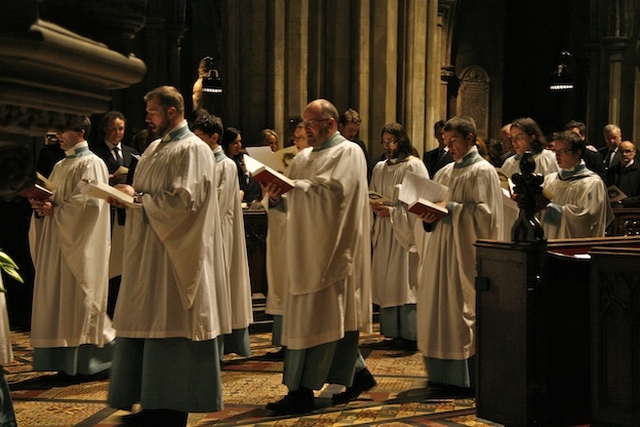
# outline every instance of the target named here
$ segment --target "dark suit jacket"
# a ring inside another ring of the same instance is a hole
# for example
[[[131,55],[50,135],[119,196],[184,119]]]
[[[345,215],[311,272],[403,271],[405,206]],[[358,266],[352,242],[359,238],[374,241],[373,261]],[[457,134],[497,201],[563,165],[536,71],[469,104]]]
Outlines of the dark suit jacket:
[[[104,141],[90,145],[90,150],[99,157],[103,159],[107,166],[109,174],[113,173],[118,169],[119,165],[113,156],[113,155]],[[137,155],[139,154],[135,149],[124,144],[121,144],[123,161],[125,167],[130,168],[137,160],[132,155]]]
[[[99,142],[101,143],[91,144],[90,147],[91,151],[99,157],[105,162],[109,174],[113,174],[120,166],[114,157],[112,153],[104,141]],[[126,181],[127,184],[131,185],[133,181],[133,174],[138,161],[133,155],[138,155],[138,151],[133,148],[121,143],[122,155],[124,164],[129,170]],[[126,219],[125,210],[123,209],[116,209],[114,208],[117,218],[119,224],[124,225]]]
[[[628,196],[624,199],[622,201],[623,206],[628,207],[635,207],[640,206],[640,165],[636,159],[633,165],[625,168],[620,164],[614,169],[612,170],[614,178],[614,184]]]
[[[611,161],[610,165],[608,164],[609,158],[611,153],[607,145],[599,149],[598,152],[602,155],[603,159],[603,163],[605,170],[606,174],[605,178],[605,182],[609,185],[613,184],[615,178],[609,169],[615,169],[620,166],[620,159],[619,152],[615,155]]]
[[[583,155],[583,161],[584,159],[587,168],[595,172],[606,182],[606,171],[603,160],[602,156],[599,152],[595,152],[586,148]]]
[[[432,179],[435,176],[436,172],[449,163],[453,162],[454,160],[452,156],[448,150],[444,156],[440,157],[441,152],[441,148],[437,148],[424,153],[423,160]]]

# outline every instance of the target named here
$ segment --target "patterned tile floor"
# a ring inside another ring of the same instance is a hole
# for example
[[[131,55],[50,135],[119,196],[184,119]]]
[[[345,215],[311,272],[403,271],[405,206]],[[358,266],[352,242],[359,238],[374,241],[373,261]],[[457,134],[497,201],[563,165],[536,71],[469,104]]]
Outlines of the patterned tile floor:
[[[224,357],[222,376],[225,410],[214,413],[189,415],[188,426],[359,426],[372,425],[389,427],[410,426],[499,426],[494,423],[475,418],[475,399],[425,399],[426,374],[419,353],[408,354],[377,348],[382,338],[376,333],[361,337],[362,351],[368,366],[378,382],[377,386],[368,393],[363,393],[358,400],[345,405],[330,406],[330,396],[342,389],[336,385],[328,385],[316,393],[317,410],[304,416],[284,417],[273,417],[263,408],[266,403],[280,399],[286,392],[286,387],[281,384],[283,363],[265,360],[263,356],[272,350],[269,333],[253,333],[251,337],[253,354],[252,358]],[[91,426],[106,427],[117,425],[124,411],[117,411],[106,406],[108,379],[70,384],[68,380],[61,381],[55,372],[45,373],[31,371],[31,351],[28,333],[14,333],[12,339],[15,361],[5,367],[19,425],[26,427],[87,427]]]

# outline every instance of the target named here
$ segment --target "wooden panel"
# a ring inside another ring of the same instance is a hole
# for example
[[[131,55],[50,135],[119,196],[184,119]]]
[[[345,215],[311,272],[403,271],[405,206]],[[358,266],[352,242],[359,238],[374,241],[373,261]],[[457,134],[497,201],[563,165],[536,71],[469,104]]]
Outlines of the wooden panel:
[[[614,258],[623,253],[637,253],[632,249],[620,249],[625,246],[640,247],[640,239],[636,237],[577,239],[549,241],[545,251],[538,250],[535,245],[482,241],[476,242],[478,267],[477,292],[477,352],[478,370],[477,413],[479,417],[511,426],[545,425],[562,426],[589,423],[591,416],[591,341],[589,252],[605,254]],[[640,279],[634,279],[633,288],[614,300],[621,306],[630,307],[626,317],[636,319],[626,327],[620,325],[621,313],[600,325],[599,357],[609,357],[598,362],[600,406],[604,397],[612,414],[628,408],[627,418],[634,421],[630,425],[640,425],[637,413],[640,403],[639,329]],[[640,263],[636,258],[633,270],[630,261],[619,261],[610,271],[614,275],[626,270],[630,271],[628,277],[639,277]],[[630,384],[635,384],[635,394],[631,393]],[[632,287],[627,282],[622,289]],[[612,379],[614,374],[624,378]],[[608,413],[609,408],[599,408]]]
[[[592,367],[593,394],[592,398],[593,416],[592,425],[597,426],[601,425],[636,426],[640,424],[640,249],[594,249],[591,269]]]
[[[266,272],[266,247],[267,225],[268,223],[266,211],[258,209],[252,209],[244,211],[244,217],[246,241],[247,252],[252,294],[258,293],[267,294],[268,286]]]

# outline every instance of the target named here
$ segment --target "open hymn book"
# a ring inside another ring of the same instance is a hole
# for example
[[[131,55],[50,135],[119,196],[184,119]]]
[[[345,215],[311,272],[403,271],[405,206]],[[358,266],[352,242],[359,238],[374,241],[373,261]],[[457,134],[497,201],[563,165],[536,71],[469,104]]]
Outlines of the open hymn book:
[[[295,187],[295,182],[283,174],[272,168],[262,163],[251,156],[247,155],[244,158],[244,162],[246,169],[251,175],[253,179],[264,184],[273,183],[277,184],[281,189],[283,194],[287,192]]]
[[[105,183],[98,182],[93,180],[89,180],[84,187],[82,187],[80,191],[90,196],[107,200],[111,198],[118,200],[126,205],[127,207],[136,208],[142,207],[142,203],[135,203],[133,197]]]
[[[21,193],[22,196],[30,199],[45,200],[49,199],[52,195],[55,187],[51,181],[38,172],[36,172],[36,180],[33,187],[28,188]]]
[[[113,186],[117,184],[124,184],[126,183],[129,170],[128,168],[124,166],[120,166],[116,171],[109,175],[109,183],[112,187]]]
[[[449,214],[447,208],[436,203],[445,200],[449,189],[443,185],[412,172],[408,171],[405,175],[399,190],[399,200],[407,204],[409,212],[417,214],[428,212],[434,214],[438,220]]]

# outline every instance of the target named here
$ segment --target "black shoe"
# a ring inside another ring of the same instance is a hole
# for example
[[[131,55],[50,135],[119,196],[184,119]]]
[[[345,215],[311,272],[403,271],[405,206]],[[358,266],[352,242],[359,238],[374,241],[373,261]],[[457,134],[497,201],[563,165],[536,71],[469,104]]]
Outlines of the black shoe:
[[[299,390],[291,391],[282,399],[276,402],[271,402],[266,405],[266,409],[273,412],[278,415],[287,415],[311,412],[315,409],[314,394],[312,390],[307,388],[300,388]]]
[[[142,411],[126,415],[121,417],[121,426],[136,427],[187,427],[188,412],[183,412],[174,410],[160,409],[148,410],[150,409],[143,409]]]
[[[332,404],[342,404],[357,399],[360,394],[371,389],[378,384],[368,369],[365,368],[355,373],[352,385],[346,388],[344,392],[339,393],[332,395]]]

